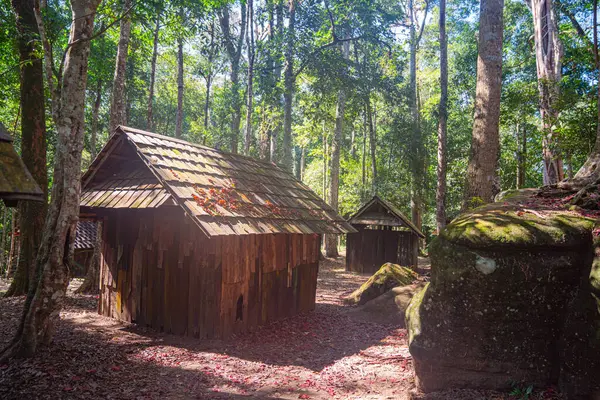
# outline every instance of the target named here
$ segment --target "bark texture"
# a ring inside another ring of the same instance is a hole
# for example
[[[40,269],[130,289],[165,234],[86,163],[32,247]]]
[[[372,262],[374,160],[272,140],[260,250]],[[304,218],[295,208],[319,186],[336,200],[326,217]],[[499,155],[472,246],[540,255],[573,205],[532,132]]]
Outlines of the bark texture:
[[[565,178],[564,174],[562,158],[560,153],[558,133],[556,131],[556,126],[559,114],[556,104],[560,95],[559,84],[561,77],[561,61],[563,50],[558,34],[558,26],[552,0],[529,0],[528,5],[532,13],[534,25],[534,35],[539,96],[539,105],[542,122],[543,139],[542,143],[543,151],[543,185],[555,184]]]
[[[126,125],[127,121],[126,88],[126,72],[128,51],[130,39],[131,27],[131,23],[129,15],[125,15],[120,22],[120,33],[117,51],[115,70],[113,81],[112,95],[111,102],[109,124],[109,131],[111,134],[120,125]],[[132,0],[123,0],[123,12],[128,12],[132,5]]]
[[[96,96],[92,113],[92,122],[90,138],[90,149],[91,161],[93,161],[97,154],[96,144],[97,142],[98,125],[99,119],[99,114],[102,98],[103,83],[101,79],[98,79],[97,83]]]
[[[40,277],[35,291],[30,292],[25,302],[24,313],[15,338],[2,353],[2,361],[19,356],[31,356],[41,345],[49,343],[52,339],[56,321],[64,301],[69,275],[69,261],[72,257],[79,206],[80,194],[81,157],[84,144],[84,115],[88,60],[94,19],[100,0],[71,0],[72,22],[63,73],[60,82],[60,96],[53,96],[55,123],[58,136],[56,149],[52,193],[41,244],[36,261],[36,267],[40,272]],[[39,26],[43,26],[39,2],[36,6],[36,18]],[[51,62],[50,54],[45,52],[46,63]]]
[[[35,17],[33,0],[12,0],[12,6],[16,16],[16,23],[19,36],[17,41],[20,57],[20,105],[22,117],[21,128],[21,157],[24,163],[46,195],[48,182],[46,164],[46,153],[45,96],[44,92],[42,59],[36,51],[39,46],[39,34]],[[21,236],[20,255],[14,278],[5,296],[22,295],[27,293],[29,288],[34,288],[36,280],[35,261],[40,242],[47,210],[47,202],[22,201],[19,205],[19,221]]]
[[[328,203],[337,213],[339,204],[339,186],[340,164],[340,153],[342,140],[346,100],[346,90],[342,87],[338,92],[336,108],[336,118],[334,132],[331,147],[331,158],[329,196]],[[339,255],[337,244],[338,242],[338,235],[327,234],[325,237],[325,253],[326,257],[338,257]],[[343,57],[347,59],[349,55],[349,41],[343,43],[342,52]]]
[[[295,25],[295,15],[296,9],[294,0],[289,0],[289,18],[287,35],[286,40],[285,61],[284,80],[284,124],[282,150],[282,164],[287,170],[291,172],[293,163],[292,156],[292,106],[294,94],[295,79],[293,67],[294,59]]]
[[[219,19],[224,40],[225,48],[229,58],[231,68],[230,72],[230,76],[232,95],[232,109],[231,132],[231,138],[230,149],[232,153],[238,153],[238,148],[241,114],[241,103],[239,76],[240,62],[245,34],[246,24],[246,7],[241,3],[240,10],[241,16],[239,36],[236,38],[230,26],[230,16],[228,6],[223,7],[220,11]]]
[[[248,16],[247,46],[248,66],[248,73],[247,100],[246,121],[244,141],[244,154],[249,156],[252,134],[252,125],[253,97],[253,85],[254,63],[255,54],[254,35],[254,31],[253,27],[254,17],[253,0],[247,0]]]
[[[180,138],[182,134],[183,120],[183,109],[184,87],[184,68],[183,45],[183,40],[180,36],[177,41],[178,45],[178,57],[177,55],[178,64],[177,87],[178,87],[177,102],[176,122],[175,131],[175,137]]]
[[[499,185],[497,173],[499,153],[499,128],[500,100],[502,80],[502,49],[504,0],[481,0],[479,32],[479,49],[477,67],[477,76],[474,118],[470,158],[467,171],[467,179],[465,191],[465,206],[480,202],[491,202],[499,189]]]
[[[446,227],[446,188],[447,166],[447,109],[448,87],[448,70],[446,24],[446,0],[440,0],[439,9],[439,31],[440,53],[440,88],[441,92],[439,108],[438,134],[437,173],[436,210],[436,220],[438,232],[441,232]]]
[[[158,52],[158,46],[161,14],[159,10],[157,10],[157,13],[153,38],[153,49],[151,61],[150,81],[149,88],[148,104],[147,113],[147,129],[152,132],[153,129],[153,106],[155,85],[156,71],[156,67]]]

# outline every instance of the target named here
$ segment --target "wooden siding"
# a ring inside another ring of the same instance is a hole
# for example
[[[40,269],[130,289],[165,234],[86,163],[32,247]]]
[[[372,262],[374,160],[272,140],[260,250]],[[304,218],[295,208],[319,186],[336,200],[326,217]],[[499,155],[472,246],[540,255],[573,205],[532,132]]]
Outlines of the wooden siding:
[[[408,231],[396,231],[388,229],[363,229],[359,227],[358,233],[352,233],[347,235],[346,270],[362,273],[375,273],[385,262],[390,262],[415,268],[418,262],[418,236],[412,232]]]
[[[107,210],[104,214],[103,245],[101,265],[101,293],[99,305],[99,314],[144,325],[167,332],[203,338],[224,337],[250,330],[259,325],[314,309],[315,302],[320,236],[316,235],[282,234],[227,236],[208,239],[190,219],[178,207],[163,207],[159,212],[148,210]]]

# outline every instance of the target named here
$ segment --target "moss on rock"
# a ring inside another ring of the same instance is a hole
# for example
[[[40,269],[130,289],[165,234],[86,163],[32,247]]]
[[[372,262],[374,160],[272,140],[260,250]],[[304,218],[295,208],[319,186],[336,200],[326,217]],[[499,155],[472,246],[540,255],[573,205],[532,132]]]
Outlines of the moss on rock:
[[[374,274],[358,289],[344,299],[345,304],[356,304],[361,305],[383,294],[394,287],[412,284],[419,276],[409,268],[390,263],[386,263]]]

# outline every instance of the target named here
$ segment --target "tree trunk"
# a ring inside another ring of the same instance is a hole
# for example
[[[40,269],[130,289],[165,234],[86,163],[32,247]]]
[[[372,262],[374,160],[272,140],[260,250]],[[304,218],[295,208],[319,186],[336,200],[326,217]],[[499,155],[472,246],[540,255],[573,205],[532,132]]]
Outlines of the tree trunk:
[[[421,230],[422,220],[423,198],[422,192],[424,184],[425,160],[424,161],[425,153],[420,123],[420,114],[417,93],[416,62],[417,50],[421,35],[417,36],[417,18],[414,6],[413,0],[409,0],[410,26],[410,57],[409,64],[410,86],[410,108],[412,128],[411,174],[412,175],[411,186],[411,202],[412,222]]]
[[[285,63],[284,78],[284,123],[282,161],[283,166],[290,171],[292,170],[292,107],[294,92],[295,79],[293,70],[294,54],[295,26],[295,0],[289,0],[289,18],[287,35],[286,40]]]
[[[595,181],[600,178],[600,95],[600,61],[598,45],[598,23],[597,19],[598,7],[598,1],[594,0],[593,3],[592,19],[593,33],[593,50],[598,84],[597,91],[597,122],[595,146],[593,150],[580,170],[575,174],[574,181],[578,181],[582,187]]]
[[[18,217],[18,211],[14,210],[11,214],[11,221],[10,244],[8,261],[6,277],[11,278],[15,272],[16,267],[15,262],[15,258],[17,246],[18,236],[15,234],[18,229],[18,223],[17,225]]]
[[[178,48],[178,57],[177,55],[178,64],[177,87],[178,87],[177,98],[176,127],[175,125],[175,137],[180,138],[182,134],[183,116],[183,109],[184,87],[184,68],[183,45],[183,40],[180,36],[177,40]]]
[[[151,61],[150,81],[149,90],[148,102],[147,117],[147,129],[151,132],[153,129],[153,107],[155,84],[156,71],[156,67],[158,52],[158,44],[160,27],[160,23],[161,15],[160,10],[157,10],[157,13],[153,38],[153,49]]]
[[[368,128],[367,127],[367,110],[365,105],[363,112],[363,127],[362,132],[363,136],[362,151],[362,158],[361,165],[362,169],[361,190],[361,200],[363,201],[367,200],[365,194],[367,190],[366,189],[366,145]]]
[[[102,238],[102,221],[98,221],[96,228],[96,239],[91,262],[89,264],[84,281],[75,293],[95,294],[99,292],[100,258],[101,258]]]
[[[90,141],[90,150],[91,162],[95,159],[97,155],[96,144],[97,146],[97,135],[98,129],[99,113],[101,104],[102,96],[102,80],[98,78],[96,96],[93,109],[92,116],[92,121]]]
[[[235,39],[230,28],[230,19],[228,6],[224,6],[220,12],[220,22],[224,38],[225,47],[230,61],[231,67],[230,77],[232,93],[232,110],[231,133],[231,138],[230,149],[232,153],[237,153],[238,149],[239,135],[241,115],[241,104],[239,86],[239,74],[240,60],[245,36],[246,22],[246,8],[244,4],[240,4],[241,21],[240,22],[240,35]]]
[[[517,123],[517,144],[518,148],[517,155],[517,180],[516,185],[518,189],[525,188],[526,170],[527,134],[526,130],[526,126],[521,127]]]
[[[2,211],[2,231],[0,235],[0,275],[4,275],[7,271],[6,266],[6,238],[8,229],[7,228],[7,208],[4,204],[0,204]]]
[[[323,153],[323,162],[322,166],[323,182],[322,181],[323,187],[323,200],[327,199],[328,187],[327,183],[328,181],[327,177],[328,165],[328,143],[325,120],[323,123],[322,135]]]
[[[558,26],[552,0],[529,0],[528,4],[532,12],[534,27],[535,50],[539,93],[540,113],[542,124],[543,139],[542,143],[543,151],[543,185],[556,184],[564,178],[563,162],[560,154],[558,134],[556,128],[559,113],[556,104],[559,99],[559,83],[562,77],[561,72],[562,44],[558,35]]]
[[[244,144],[244,154],[249,156],[252,133],[252,123],[253,101],[253,85],[254,63],[255,52],[254,43],[254,17],[253,0],[247,0],[248,13],[247,46],[248,66],[247,101],[246,120]]]
[[[330,186],[329,195],[329,204],[337,213],[339,208],[339,186],[340,164],[340,155],[343,131],[343,126],[345,113],[346,93],[343,87],[338,92],[336,111],[336,118],[333,138],[331,148]],[[338,247],[337,249],[338,236],[331,234],[327,234],[325,242],[325,253],[326,257],[339,257]],[[342,54],[345,59],[348,59],[349,53],[349,42],[345,41],[342,47]]]
[[[211,20],[210,35],[210,45],[209,50],[208,61],[210,66],[208,71],[205,77],[206,83],[206,94],[204,108],[204,122],[205,136],[208,129],[210,118],[210,111],[211,89],[213,74],[212,65],[215,54],[215,31],[214,20]],[[205,144],[206,135],[203,139],[203,144]]]
[[[371,160],[372,180],[371,189],[372,195],[377,195],[377,176],[376,155],[376,151],[377,141],[372,112],[371,104],[370,95],[366,98],[366,104],[368,124],[369,133],[370,151]]]
[[[35,43],[39,41],[39,34],[34,12],[34,0],[21,1],[13,0],[12,5],[17,17],[18,45],[20,56],[20,105],[22,118],[21,127],[21,157],[25,165],[44,192],[44,202],[23,201],[19,203],[20,249],[16,273],[12,283],[5,296],[26,294],[29,287],[35,285],[36,272],[34,268],[36,256],[40,243],[47,209],[47,205],[45,201],[48,183],[46,161],[45,95],[44,91],[42,58],[35,51]]]
[[[117,51],[115,71],[113,80],[113,84],[109,123],[109,133],[112,134],[119,125],[127,125],[126,86],[126,71],[128,51],[131,29],[131,22],[128,14],[120,22],[120,33]],[[127,12],[132,7],[132,0],[123,0],[123,12]]]
[[[446,186],[447,164],[447,109],[448,87],[448,71],[446,25],[446,0],[440,0],[439,9],[439,29],[440,51],[440,87],[441,93],[439,107],[438,136],[437,184],[436,199],[436,218],[438,233],[442,231],[446,224]]]
[[[40,345],[49,343],[52,339],[56,321],[63,303],[68,284],[69,272],[68,262],[72,257],[76,225],[78,217],[80,194],[81,159],[84,143],[85,95],[87,80],[87,72],[90,43],[89,39],[93,32],[93,22],[100,0],[71,0],[72,22],[59,93],[54,92],[53,105],[57,138],[51,200],[36,262],[36,270],[40,272],[40,277],[35,291],[30,291],[25,302],[24,313],[15,338],[2,353],[1,362],[5,362],[11,357],[32,356]],[[42,13],[37,2],[36,7],[36,18],[39,26],[43,26]],[[50,54],[45,53],[46,63],[51,61]]]
[[[503,28],[503,12],[504,0],[482,0],[480,9],[479,48],[477,67],[477,74],[476,95],[471,150],[467,172],[467,178],[465,192],[465,209],[480,202],[491,202],[499,189],[497,173],[499,154],[499,126],[500,100],[502,81],[502,50]]]

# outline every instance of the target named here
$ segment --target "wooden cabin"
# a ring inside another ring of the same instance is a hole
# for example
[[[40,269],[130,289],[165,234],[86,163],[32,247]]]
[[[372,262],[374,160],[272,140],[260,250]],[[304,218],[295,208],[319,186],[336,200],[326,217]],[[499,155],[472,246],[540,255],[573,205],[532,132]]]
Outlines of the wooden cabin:
[[[321,235],[326,233],[339,234],[350,232],[354,229],[305,185],[274,164],[235,154],[230,154],[174,138],[120,126],[82,177],[81,216],[103,220],[99,313],[125,321],[146,325],[161,331],[203,338],[222,338],[251,329],[266,323],[314,309]]]
[[[0,125],[0,197],[8,207],[15,207],[19,200],[33,201],[45,201],[43,192],[13,147],[13,139],[1,123]]]
[[[84,277],[93,258],[94,248],[96,244],[97,232],[97,222],[89,220],[81,220],[77,222],[76,235],[76,239],[74,245],[74,259],[75,265],[71,270],[71,277]]]
[[[371,200],[361,207],[348,221],[357,232],[348,234],[346,248],[346,270],[362,273],[375,273],[384,263],[388,262],[416,268],[418,261],[419,240],[425,237],[421,231],[392,204],[375,195]]]

